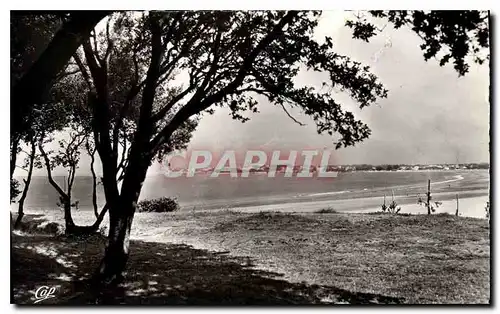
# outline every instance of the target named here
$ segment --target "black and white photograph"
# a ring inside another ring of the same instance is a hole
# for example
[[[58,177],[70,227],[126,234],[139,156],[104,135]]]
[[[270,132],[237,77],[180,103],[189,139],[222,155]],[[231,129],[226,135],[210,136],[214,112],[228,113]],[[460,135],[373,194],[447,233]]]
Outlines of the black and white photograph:
[[[159,10],[63,10],[10,10],[10,130],[2,133],[10,135],[10,303],[18,306],[71,305],[240,306],[433,305],[493,305],[492,193],[493,107],[492,67],[495,12],[488,10],[386,10]]]

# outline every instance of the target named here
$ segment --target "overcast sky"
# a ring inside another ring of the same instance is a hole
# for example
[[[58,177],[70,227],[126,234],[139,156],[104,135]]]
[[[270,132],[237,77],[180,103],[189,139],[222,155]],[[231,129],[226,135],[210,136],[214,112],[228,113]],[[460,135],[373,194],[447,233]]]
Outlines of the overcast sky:
[[[324,13],[316,33],[319,39],[327,35],[333,37],[335,51],[369,66],[389,91],[388,97],[361,111],[347,95],[339,93],[336,98],[372,129],[371,137],[356,146],[335,151],[335,159],[340,164],[423,163],[483,162],[489,160],[488,144],[489,138],[489,104],[488,100],[489,74],[488,65],[472,65],[469,73],[464,77],[459,77],[450,65],[440,68],[435,58],[425,62],[420,48],[421,40],[417,35],[405,28],[395,30],[389,25],[368,43],[351,38],[351,30],[344,26],[345,20],[353,13],[328,11]],[[247,115],[252,119],[245,124],[231,119],[226,109],[218,109],[214,115],[204,116],[193,136],[190,148],[233,149],[239,150],[264,145],[271,149],[290,147],[297,149],[308,147],[324,147],[333,148],[332,137],[318,135],[313,121],[298,110],[289,110],[292,115],[307,126],[300,126],[287,117],[280,107],[275,107],[262,98],[259,107],[260,113]],[[323,78],[321,74],[304,72],[298,79],[301,83],[319,86]],[[88,174],[88,158],[83,157],[79,174]],[[156,174],[161,167],[153,164],[148,174]],[[39,175],[45,174],[39,170],[35,173]],[[65,174],[57,170],[57,174]]]

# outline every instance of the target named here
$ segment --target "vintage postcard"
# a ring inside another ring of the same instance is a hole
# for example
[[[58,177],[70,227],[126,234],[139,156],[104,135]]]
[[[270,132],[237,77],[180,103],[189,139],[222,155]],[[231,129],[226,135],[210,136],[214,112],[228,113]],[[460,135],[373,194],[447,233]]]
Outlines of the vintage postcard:
[[[10,147],[11,303],[22,305],[228,305],[491,304],[490,197],[490,145],[491,94],[490,81],[490,11],[381,10],[377,11],[161,11],[10,11],[10,62],[11,68]]]

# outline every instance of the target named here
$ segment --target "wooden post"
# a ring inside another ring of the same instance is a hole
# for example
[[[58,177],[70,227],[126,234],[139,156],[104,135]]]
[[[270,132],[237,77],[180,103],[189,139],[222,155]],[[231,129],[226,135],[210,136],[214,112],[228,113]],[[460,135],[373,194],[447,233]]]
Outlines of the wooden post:
[[[456,197],[456,206],[457,204],[456,211],[456,216],[458,216],[459,212],[459,197],[457,192]]]
[[[431,196],[430,185],[431,181],[429,178],[428,183],[427,199],[427,203],[428,215],[431,215]]]

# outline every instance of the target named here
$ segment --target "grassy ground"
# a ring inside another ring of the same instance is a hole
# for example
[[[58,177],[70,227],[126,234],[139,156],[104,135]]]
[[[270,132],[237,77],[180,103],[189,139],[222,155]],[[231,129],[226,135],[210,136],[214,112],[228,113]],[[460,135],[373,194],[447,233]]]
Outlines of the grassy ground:
[[[396,216],[377,214],[291,214],[273,213],[245,214],[227,211],[218,213],[170,214],[159,219],[158,214],[137,216],[126,283],[111,291],[105,291],[97,298],[99,303],[210,304],[312,304],[335,303],[489,303],[490,287],[490,254],[488,221],[444,215],[422,216]],[[12,268],[13,302],[30,305],[33,301],[33,290],[42,285],[59,285],[58,296],[41,303],[95,303],[97,296],[89,294],[84,283],[98,263],[104,248],[104,240],[98,237],[80,240],[45,235],[36,231],[35,225],[42,221],[28,217],[26,225],[28,230],[12,235]]]

